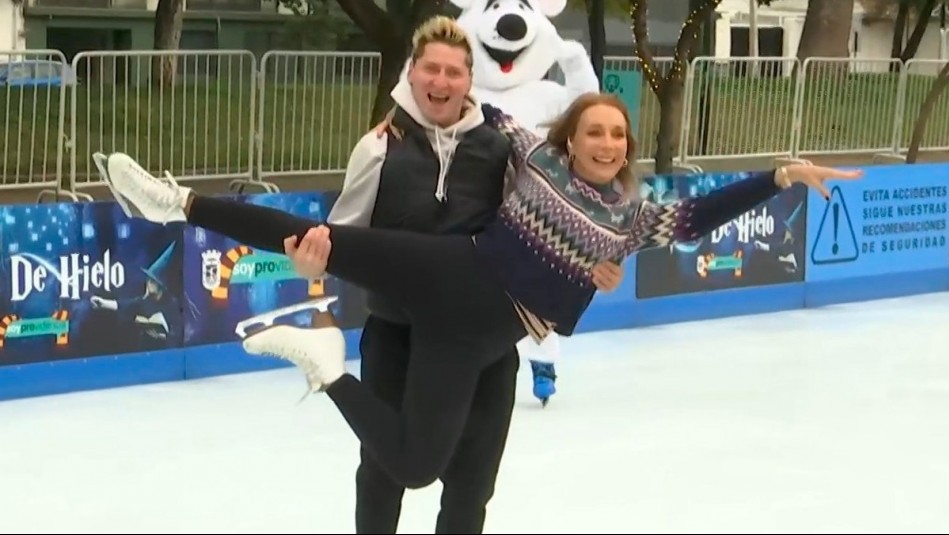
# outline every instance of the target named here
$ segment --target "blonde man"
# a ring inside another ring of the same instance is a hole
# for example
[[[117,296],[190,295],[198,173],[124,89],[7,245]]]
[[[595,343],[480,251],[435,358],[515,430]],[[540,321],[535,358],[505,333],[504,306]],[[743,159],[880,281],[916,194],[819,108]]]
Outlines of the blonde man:
[[[371,132],[358,141],[349,161],[342,191],[328,219],[332,223],[407,230],[436,234],[474,234],[495,216],[502,199],[509,146],[503,135],[485,124],[480,104],[470,94],[472,79],[472,51],[465,33],[450,17],[435,17],[416,29],[406,83],[400,84],[391,92],[397,106],[392,121],[401,133],[399,137]],[[405,481],[386,473],[365,448],[361,449],[361,464],[357,470],[356,533],[396,533],[405,488],[423,487],[440,477],[444,488],[435,533],[481,533],[487,504],[492,497],[513,409],[519,358],[514,346],[509,352],[483,368],[473,403],[460,409],[456,417],[460,439],[451,458],[439,459],[430,475],[417,481]],[[377,295],[368,295],[369,314],[361,340],[361,380],[395,410],[400,410],[407,388],[419,380],[439,381],[410,358],[412,347],[425,341],[415,339],[405,311]],[[433,434],[445,433],[447,429],[432,429]]]

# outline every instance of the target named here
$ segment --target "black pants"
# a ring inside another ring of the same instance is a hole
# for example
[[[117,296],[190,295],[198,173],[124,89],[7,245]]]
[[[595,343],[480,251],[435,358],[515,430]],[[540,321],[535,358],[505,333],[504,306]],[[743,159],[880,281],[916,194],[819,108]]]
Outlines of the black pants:
[[[400,412],[351,375],[344,375],[326,390],[365,448],[392,479],[408,488],[424,488],[444,474],[464,433],[483,372],[504,358],[526,332],[501,284],[479,265],[471,238],[464,236],[436,236],[397,231],[329,225],[332,246],[327,273],[392,299],[408,311],[412,326],[410,341],[412,365],[408,373]],[[251,247],[283,253],[283,239],[289,236],[302,237],[316,222],[270,208],[215,198],[195,197],[188,217],[190,223],[228,236]]]
[[[482,533],[487,505],[494,493],[495,484],[506,442],[514,404],[519,361],[516,349],[512,348],[510,353],[482,372],[462,439],[441,479],[443,486],[441,509],[436,526],[435,533]],[[370,314],[365,323],[360,344],[361,360],[361,381],[379,397],[397,410],[401,408],[407,376],[411,367],[410,352],[410,326],[390,322]],[[405,487],[392,479],[365,448],[360,448],[361,463],[356,472],[356,533],[396,534]]]

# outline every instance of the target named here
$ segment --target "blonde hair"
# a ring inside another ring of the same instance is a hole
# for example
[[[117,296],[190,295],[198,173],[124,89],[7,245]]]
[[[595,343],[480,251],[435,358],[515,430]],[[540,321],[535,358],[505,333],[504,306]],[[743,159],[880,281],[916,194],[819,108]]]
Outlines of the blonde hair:
[[[557,119],[550,123],[547,138],[547,142],[568,154],[568,140],[575,136],[582,115],[589,108],[596,105],[605,105],[613,107],[622,113],[625,119],[626,127],[627,151],[626,156],[627,164],[621,168],[616,177],[622,184],[626,195],[633,195],[638,194],[638,180],[632,170],[635,160],[636,143],[629,119],[628,109],[622,101],[614,95],[606,93],[585,93],[576,99]]]
[[[464,49],[466,53],[466,64],[470,72],[473,64],[473,58],[472,49],[465,30],[452,18],[445,16],[436,16],[427,20],[416,29],[412,39],[412,63],[416,62],[422,55],[427,44],[434,43],[440,43],[450,46]]]

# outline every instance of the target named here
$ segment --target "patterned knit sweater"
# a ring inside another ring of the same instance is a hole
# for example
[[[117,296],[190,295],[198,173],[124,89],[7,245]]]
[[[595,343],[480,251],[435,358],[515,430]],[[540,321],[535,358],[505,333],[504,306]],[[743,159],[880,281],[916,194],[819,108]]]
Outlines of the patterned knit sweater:
[[[540,323],[566,337],[572,334],[580,317],[589,305],[596,291],[590,270],[601,261],[619,262],[636,251],[696,240],[782,191],[774,182],[774,171],[747,173],[745,179],[701,197],[682,199],[666,205],[640,201],[638,195],[605,197],[595,188],[571,173],[566,155],[494,107],[483,105],[487,122],[509,137],[512,145],[513,182],[495,221],[474,238],[479,258],[486,267],[498,276],[526,323]],[[547,334],[531,332],[536,339]]]

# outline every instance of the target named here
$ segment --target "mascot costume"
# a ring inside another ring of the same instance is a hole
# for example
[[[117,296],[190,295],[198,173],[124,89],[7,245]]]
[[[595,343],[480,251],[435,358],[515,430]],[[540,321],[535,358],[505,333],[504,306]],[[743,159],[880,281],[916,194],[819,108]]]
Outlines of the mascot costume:
[[[462,11],[457,20],[467,33],[473,49],[473,94],[482,101],[500,108],[513,117],[522,125],[543,135],[546,131],[542,124],[555,118],[583,93],[600,91],[599,83],[587,51],[581,43],[563,39],[549,18],[560,14],[566,6],[566,0],[452,0]],[[564,77],[564,84],[545,79],[556,64]]]
[[[473,49],[473,94],[480,100],[503,110],[524,126],[544,136],[547,129],[541,125],[555,118],[583,93],[600,91],[599,83],[587,51],[581,43],[563,39],[549,19],[561,13],[566,6],[566,0],[451,0],[462,11],[457,20],[467,33]],[[545,406],[555,391],[556,377],[554,363],[560,352],[559,336],[552,332],[539,346],[528,337],[518,344],[519,353],[531,362],[534,384],[533,393]],[[565,79],[563,84],[545,79],[556,64]]]

